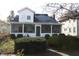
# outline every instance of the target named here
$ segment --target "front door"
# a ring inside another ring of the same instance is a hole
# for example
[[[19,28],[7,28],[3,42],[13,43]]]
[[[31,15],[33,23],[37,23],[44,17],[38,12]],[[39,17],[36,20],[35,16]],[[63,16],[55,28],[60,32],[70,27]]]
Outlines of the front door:
[[[40,36],[40,26],[37,26],[36,29],[36,36]]]

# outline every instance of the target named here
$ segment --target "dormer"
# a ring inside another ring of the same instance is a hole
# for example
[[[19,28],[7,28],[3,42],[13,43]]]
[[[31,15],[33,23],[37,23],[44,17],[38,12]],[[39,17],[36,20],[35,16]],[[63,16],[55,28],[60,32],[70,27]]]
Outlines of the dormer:
[[[24,8],[18,11],[19,15],[19,22],[34,22],[34,14],[35,12],[28,8]]]

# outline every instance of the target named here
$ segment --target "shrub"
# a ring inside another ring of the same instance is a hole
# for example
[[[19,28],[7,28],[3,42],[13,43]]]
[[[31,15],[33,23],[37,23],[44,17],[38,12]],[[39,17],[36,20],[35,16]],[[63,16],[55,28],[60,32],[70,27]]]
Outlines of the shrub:
[[[70,35],[66,36],[63,34],[55,35],[57,34],[53,35],[51,36],[53,37],[51,37],[47,40],[49,45],[51,45],[51,46],[56,48],[57,50],[57,48],[61,50],[68,50],[79,49],[78,45],[79,47],[79,38],[72,36],[68,36]]]
[[[62,37],[66,35],[64,34],[59,34],[59,36],[63,36]]]
[[[47,41],[43,38],[34,38],[22,37],[24,38],[19,38],[14,41],[17,43],[28,42],[40,42]]]
[[[50,37],[47,41],[49,46],[57,47],[59,44],[59,39],[57,34],[53,34],[52,37]]]
[[[29,37],[28,33],[27,36],[28,37]]]
[[[65,36],[62,47],[62,49],[71,50],[71,49],[75,49],[76,45],[75,42],[76,44],[75,39],[75,37],[71,36]],[[63,47],[64,47],[64,48],[63,49]]]
[[[16,39],[16,38],[15,34],[10,34],[10,38],[15,39]]]
[[[58,36],[58,34],[53,34],[52,37]]]
[[[24,36],[22,34],[18,34],[17,37],[18,38],[20,38]]]
[[[50,35],[48,34],[46,34],[45,37],[46,40],[50,38]]]
[[[14,40],[9,39],[5,42],[1,43],[0,49],[1,49],[0,53],[5,54],[9,54],[7,53],[12,54],[14,53]]]
[[[47,49],[46,40],[44,40],[40,38],[35,38],[37,39],[34,38],[30,39],[32,38],[25,37],[23,38],[19,38],[15,40],[15,52],[16,54],[18,49],[19,50],[24,49],[24,54],[33,53],[37,53],[43,51],[45,51],[46,47]]]

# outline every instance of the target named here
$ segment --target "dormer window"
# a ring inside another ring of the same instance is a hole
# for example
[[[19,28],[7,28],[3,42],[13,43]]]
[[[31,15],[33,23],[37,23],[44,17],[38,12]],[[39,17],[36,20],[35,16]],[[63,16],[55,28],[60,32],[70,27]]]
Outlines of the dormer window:
[[[27,20],[30,20],[31,18],[31,16],[27,16]]]

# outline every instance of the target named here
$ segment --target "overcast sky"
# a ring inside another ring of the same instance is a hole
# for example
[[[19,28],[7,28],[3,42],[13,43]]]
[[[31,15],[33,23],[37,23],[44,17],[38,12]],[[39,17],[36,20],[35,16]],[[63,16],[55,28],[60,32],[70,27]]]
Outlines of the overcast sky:
[[[10,11],[13,10],[16,12],[20,9],[26,7],[28,7],[35,11],[35,12],[40,13],[43,11],[41,10],[43,5],[45,5],[47,3],[52,3],[50,2],[55,3],[60,3],[58,2],[63,3],[68,3],[73,2],[71,3],[76,2],[78,3],[78,0],[77,1],[73,0],[68,1],[70,0],[0,0],[0,19],[5,20],[6,20],[6,18],[9,14]]]

